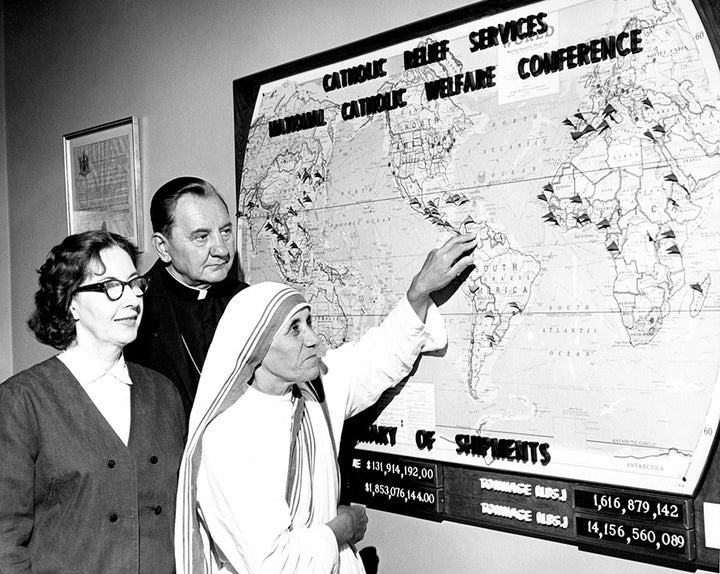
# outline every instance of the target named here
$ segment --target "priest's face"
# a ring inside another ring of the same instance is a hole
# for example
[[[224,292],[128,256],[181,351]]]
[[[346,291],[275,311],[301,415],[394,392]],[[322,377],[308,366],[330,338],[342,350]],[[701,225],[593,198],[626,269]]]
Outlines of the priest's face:
[[[319,365],[318,346],[321,340],[313,330],[310,308],[303,308],[292,315],[283,325],[276,334],[265,357],[256,370],[253,385],[258,390],[269,394],[280,395],[290,390],[293,384],[314,380],[319,375]]]
[[[207,196],[198,196],[191,194],[185,194],[178,199],[173,212],[173,222],[170,233],[166,236],[160,233],[154,234],[153,240],[158,253],[163,261],[170,264],[170,271],[186,284],[195,287],[206,286],[224,280],[227,276],[235,254],[235,240],[233,226],[227,209],[219,196],[214,194]]]

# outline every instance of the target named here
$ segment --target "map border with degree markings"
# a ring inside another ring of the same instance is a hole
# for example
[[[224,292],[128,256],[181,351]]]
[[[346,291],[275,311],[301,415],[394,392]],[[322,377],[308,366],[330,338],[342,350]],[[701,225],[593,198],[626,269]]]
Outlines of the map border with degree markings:
[[[568,0],[535,3],[426,34],[260,85],[246,136],[238,194],[239,249],[246,281],[284,281],[305,293],[312,306],[315,326],[327,347],[341,345],[379,322],[403,294],[428,251],[461,232],[478,234],[475,268],[441,309],[450,337],[446,351],[422,357],[411,377],[380,400],[376,424],[398,429],[392,444],[360,444],[370,450],[501,470],[685,494],[695,491],[711,451],[720,418],[720,154],[720,74],[707,34],[691,0]],[[641,51],[522,80],[517,74],[520,59],[625,33],[639,29]],[[550,462],[460,452],[457,435],[549,445]],[[545,33],[472,52],[471,33],[544,12]],[[325,75],[365,66],[366,77],[328,92],[322,87]],[[407,67],[404,52],[435,54],[438,61]],[[435,431],[432,449],[417,447],[416,431]],[[437,81],[445,78],[454,94],[428,99]],[[494,70],[495,84],[472,83],[475,70]],[[375,112],[356,103],[372,96],[385,107]],[[282,133],[270,136],[269,122],[288,118]]]

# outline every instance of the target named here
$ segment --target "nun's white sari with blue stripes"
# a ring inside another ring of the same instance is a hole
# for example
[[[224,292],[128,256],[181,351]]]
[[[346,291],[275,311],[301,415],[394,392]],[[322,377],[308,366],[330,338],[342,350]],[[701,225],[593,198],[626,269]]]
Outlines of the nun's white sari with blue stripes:
[[[189,423],[188,440],[180,471],[176,516],[176,558],[178,574],[203,574],[212,572],[294,574],[363,573],[362,562],[351,544],[338,546],[327,523],[336,516],[340,484],[336,450],[344,420],[375,402],[382,392],[404,378],[410,371],[420,353],[444,348],[447,339],[438,310],[433,306],[423,324],[404,298],[379,326],[369,330],[357,343],[349,343],[326,353],[320,381],[298,385],[284,396],[267,395],[251,387],[253,373],[264,357],[276,333],[291,316],[308,305],[297,291],[277,283],[263,283],[243,289],[229,304],[219,324],[205,363]]]

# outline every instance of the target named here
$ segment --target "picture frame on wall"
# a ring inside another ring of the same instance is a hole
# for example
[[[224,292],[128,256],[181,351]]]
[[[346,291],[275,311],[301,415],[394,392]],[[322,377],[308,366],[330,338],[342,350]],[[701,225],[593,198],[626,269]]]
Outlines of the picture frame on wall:
[[[136,244],[140,252],[144,251],[141,170],[137,117],[131,116],[125,118],[70,133],[63,136],[68,233],[73,234],[93,229],[104,229],[124,236]]]

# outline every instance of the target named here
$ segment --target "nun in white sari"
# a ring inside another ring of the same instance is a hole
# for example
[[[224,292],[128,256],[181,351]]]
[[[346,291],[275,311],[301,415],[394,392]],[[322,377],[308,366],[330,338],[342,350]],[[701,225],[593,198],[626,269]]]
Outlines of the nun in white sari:
[[[420,353],[444,348],[447,338],[441,318],[430,297],[472,264],[475,237],[465,235],[452,238],[444,246],[431,252],[406,295],[378,327],[369,330],[359,341],[331,350],[320,360],[320,340],[312,329],[309,305],[299,292],[278,283],[262,283],[244,289],[231,300],[219,324],[205,362],[189,424],[188,441],[181,466],[177,501],[175,541],[177,574],[234,573],[302,574],[361,573],[365,571],[354,544],[364,537],[367,520],[363,506],[338,507],[340,483],[336,449],[345,420],[374,403],[385,390],[402,380],[410,371]]]

